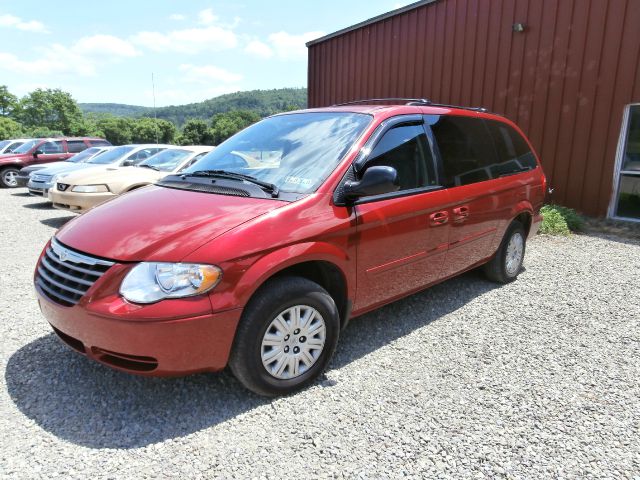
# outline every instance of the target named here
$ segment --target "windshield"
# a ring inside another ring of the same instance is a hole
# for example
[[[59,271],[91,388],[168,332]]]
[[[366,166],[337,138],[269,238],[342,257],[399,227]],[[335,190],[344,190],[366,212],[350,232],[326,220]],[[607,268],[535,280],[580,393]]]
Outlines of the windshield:
[[[249,127],[230,138],[188,168],[183,173],[205,170],[223,170],[249,175],[264,182],[272,183],[284,192],[307,193],[315,191],[335,167],[362,133],[371,120],[369,115],[353,113],[333,112],[288,114],[268,118]]]
[[[9,140],[3,140],[5,141],[0,141],[0,150],[1,150],[5,147],[11,143],[11,141]]]
[[[179,149],[166,149],[150,157],[139,164],[138,166],[143,166],[145,165],[154,167],[159,170],[162,171],[170,172],[174,170],[184,162],[187,158],[193,154],[193,152],[189,150]]]
[[[119,161],[122,157],[135,148],[134,146],[118,146],[102,154],[96,156],[87,161],[86,163],[91,164],[108,164],[113,163]]]
[[[21,154],[23,153],[27,153],[35,146],[39,143],[40,143],[40,140],[36,139],[35,140],[31,140],[26,142],[19,147],[14,150],[13,153]]]
[[[71,157],[66,161],[76,163],[81,163],[85,162],[95,155],[101,150],[101,148],[91,147]]]

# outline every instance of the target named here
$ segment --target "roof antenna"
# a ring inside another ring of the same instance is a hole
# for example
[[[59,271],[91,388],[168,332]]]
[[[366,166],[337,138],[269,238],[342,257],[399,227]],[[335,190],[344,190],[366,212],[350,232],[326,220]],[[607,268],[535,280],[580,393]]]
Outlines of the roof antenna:
[[[156,142],[156,145],[159,144],[158,133],[157,117],[156,110],[155,86],[154,78],[154,74],[153,72],[151,73],[152,87],[153,104],[154,118],[154,126]]]

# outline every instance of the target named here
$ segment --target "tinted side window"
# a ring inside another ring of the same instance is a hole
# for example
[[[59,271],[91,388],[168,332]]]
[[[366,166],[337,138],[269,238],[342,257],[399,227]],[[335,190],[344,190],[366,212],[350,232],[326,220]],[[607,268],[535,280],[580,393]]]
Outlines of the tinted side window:
[[[69,140],[71,141],[67,141],[67,144],[69,153],[77,153],[82,151],[86,149],[87,145],[81,140]]]
[[[89,143],[93,146],[109,146],[111,145],[108,141],[104,140],[90,140]]]
[[[62,153],[64,152],[63,147],[62,141],[50,141],[52,142],[47,142],[39,146],[38,149],[45,154],[51,154]]]
[[[485,121],[485,122],[494,142],[498,159],[496,164],[492,165],[490,168],[491,173],[494,178],[524,171],[535,168],[537,164],[535,157],[524,138],[510,126],[501,122],[490,120]]]
[[[373,166],[390,166],[397,170],[401,190],[416,188],[435,185],[435,176],[433,170],[433,162],[423,127],[418,125],[406,125],[393,128],[384,134],[371,153],[366,164],[366,168]]]
[[[495,162],[495,152],[491,138],[482,120],[470,117],[440,116],[430,125],[443,161],[444,183],[446,187],[458,186],[488,180],[492,178],[488,167]]]

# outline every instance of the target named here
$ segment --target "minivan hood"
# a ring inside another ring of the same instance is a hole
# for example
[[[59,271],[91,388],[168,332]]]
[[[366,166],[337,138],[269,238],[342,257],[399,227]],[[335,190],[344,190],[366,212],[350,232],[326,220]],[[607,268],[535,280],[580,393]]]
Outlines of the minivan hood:
[[[68,223],[56,234],[56,238],[67,246],[92,255],[123,262],[138,261],[158,261],[177,262],[207,242],[243,223],[287,204],[283,201],[222,195],[188,191],[155,186],[151,186],[122,195],[95,208]]]

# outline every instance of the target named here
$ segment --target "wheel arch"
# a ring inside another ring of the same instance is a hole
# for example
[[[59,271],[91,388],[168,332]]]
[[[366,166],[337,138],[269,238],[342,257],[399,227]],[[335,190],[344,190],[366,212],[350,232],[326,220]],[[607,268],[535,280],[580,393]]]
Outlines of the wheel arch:
[[[284,248],[270,253],[253,264],[242,276],[234,289],[238,296],[235,300],[244,307],[260,288],[264,287],[271,279],[286,276],[299,276],[313,281],[323,287],[333,298],[340,314],[341,326],[345,326],[348,321],[351,305],[351,301],[355,292],[355,283],[350,281],[349,270],[349,258],[346,252],[334,245],[325,243],[304,243]]]

